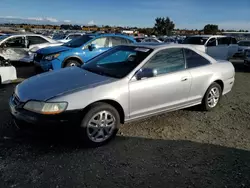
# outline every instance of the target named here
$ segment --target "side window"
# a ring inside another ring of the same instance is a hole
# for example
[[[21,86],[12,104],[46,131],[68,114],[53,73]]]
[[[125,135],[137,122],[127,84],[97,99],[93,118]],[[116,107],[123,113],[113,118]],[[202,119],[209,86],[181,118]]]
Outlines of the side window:
[[[229,38],[225,37],[222,37],[217,39],[218,41],[218,45],[228,45],[230,42]]]
[[[15,37],[8,39],[4,44],[8,49],[8,47],[11,48],[25,48],[25,37]]]
[[[28,42],[29,40],[29,45],[40,44],[45,43],[49,42],[48,41],[41,37],[37,36],[27,36]]]
[[[208,40],[210,41],[207,42],[207,46],[211,47],[212,46],[216,46],[216,38],[212,38]]]
[[[205,58],[200,55],[192,50],[188,49],[184,49],[185,55],[186,60],[187,68],[193,68],[203,66],[210,64],[210,62]]]
[[[111,41],[112,45],[110,46],[115,46],[119,45],[128,44],[129,43],[127,39],[119,37],[111,37]]]
[[[182,48],[172,48],[170,49],[166,49],[159,52],[152,57],[146,64],[143,68],[147,68],[154,69],[154,70],[156,73],[156,75],[159,75],[177,71],[184,70],[185,68],[185,62]]]
[[[98,38],[92,41],[91,44],[97,45],[95,46],[98,48],[108,47],[109,46],[108,43],[108,39],[105,37],[100,37],[102,38]]]

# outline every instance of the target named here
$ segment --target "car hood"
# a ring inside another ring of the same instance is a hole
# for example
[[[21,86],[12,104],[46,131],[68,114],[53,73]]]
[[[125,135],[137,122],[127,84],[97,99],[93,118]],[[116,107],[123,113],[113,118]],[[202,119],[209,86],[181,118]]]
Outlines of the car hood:
[[[37,53],[44,54],[44,55],[57,53],[65,51],[71,50],[72,48],[64,46],[51,46],[49,47],[43,48],[37,51]]]
[[[45,101],[57,96],[59,96],[68,93],[73,92],[80,89],[85,89],[97,86],[101,84],[105,84],[115,80],[114,78],[102,76],[97,74],[92,73],[80,68],[76,67],[69,67],[71,68],[66,68],[41,74],[30,78],[24,81],[16,87],[15,92],[16,94],[22,102],[27,102],[25,101],[32,100]]]

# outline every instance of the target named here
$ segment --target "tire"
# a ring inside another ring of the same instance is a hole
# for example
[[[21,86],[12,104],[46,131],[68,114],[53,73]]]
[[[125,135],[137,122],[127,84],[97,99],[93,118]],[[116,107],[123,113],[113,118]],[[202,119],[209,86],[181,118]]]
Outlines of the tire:
[[[107,143],[114,138],[118,131],[120,123],[120,117],[118,111],[112,106],[106,103],[99,102],[92,105],[82,120],[79,133],[80,139],[84,141],[84,144],[89,147],[98,147]],[[105,115],[107,121],[103,120],[101,120],[100,115],[101,113],[103,116],[106,112],[107,115]]]
[[[207,111],[211,111],[213,109],[218,105],[222,96],[222,89],[220,85],[219,84],[214,82],[214,83],[211,84],[207,90],[203,98],[201,106],[203,110]],[[211,93],[213,89],[214,93],[216,91],[215,95],[214,96],[210,96],[212,95]],[[209,98],[213,98],[210,101],[212,102],[209,102]]]
[[[81,64],[78,60],[70,59],[66,61],[64,65],[64,69],[66,67],[77,66],[79,66],[77,67],[81,66]]]

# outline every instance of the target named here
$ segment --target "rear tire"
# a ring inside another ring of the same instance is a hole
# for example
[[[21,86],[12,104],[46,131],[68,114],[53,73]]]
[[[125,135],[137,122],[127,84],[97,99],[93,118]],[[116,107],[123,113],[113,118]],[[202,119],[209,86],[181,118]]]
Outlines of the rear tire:
[[[78,60],[70,59],[66,61],[65,64],[64,68],[67,67],[77,66],[77,67],[81,66],[81,64]]]
[[[215,82],[211,84],[207,90],[203,98],[201,106],[203,110],[208,111],[210,111],[215,108],[218,104],[222,96],[222,90],[221,86],[217,83],[215,83]]]
[[[118,111],[112,106],[106,103],[100,102],[99,102],[92,105],[89,110],[85,115],[81,123],[80,129],[79,134],[80,132],[80,137],[84,142],[88,146],[93,147],[97,147],[103,145],[107,143],[115,137],[118,131],[120,123],[120,117]]]

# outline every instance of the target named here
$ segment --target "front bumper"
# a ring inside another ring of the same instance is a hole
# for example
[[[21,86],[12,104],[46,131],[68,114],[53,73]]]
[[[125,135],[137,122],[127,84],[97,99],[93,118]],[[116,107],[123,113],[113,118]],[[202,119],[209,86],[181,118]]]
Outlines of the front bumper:
[[[23,108],[24,104],[25,103],[19,102],[21,103],[14,102],[17,100],[12,96],[9,101],[9,105],[11,114],[14,119],[18,122],[26,123],[26,127],[31,128],[58,128],[65,127],[74,128],[79,127],[82,117],[82,112],[81,110],[71,111],[67,111],[60,114],[54,115],[47,115],[39,114],[34,112],[28,111]]]
[[[53,67],[52,68],[52,63],[50,61],[46,61],[40,60],[42,61],[38,62],[34,60],[34,64],[36,67],[40,67],[43,71],[48,71],[52,69]]]

